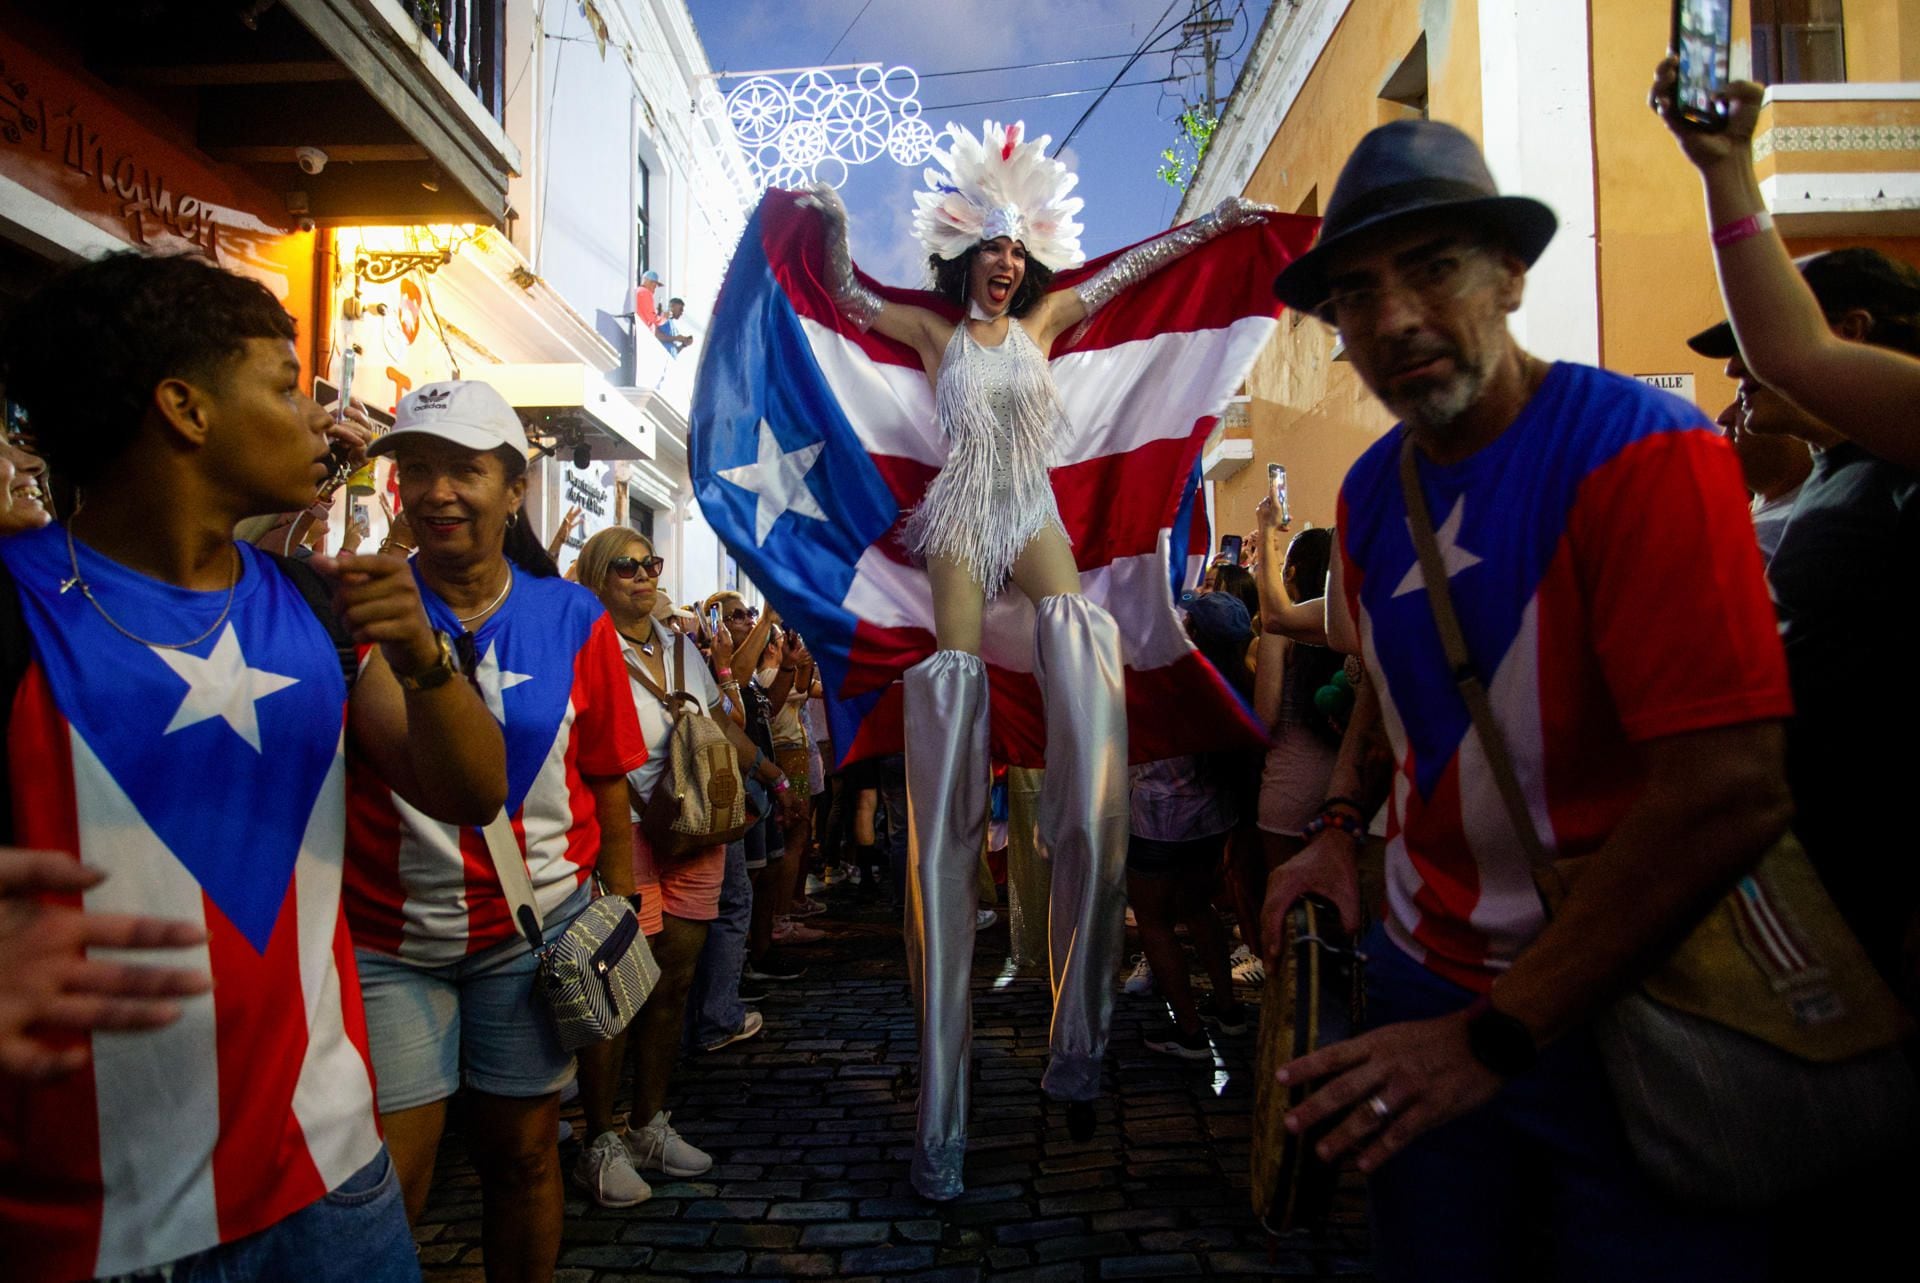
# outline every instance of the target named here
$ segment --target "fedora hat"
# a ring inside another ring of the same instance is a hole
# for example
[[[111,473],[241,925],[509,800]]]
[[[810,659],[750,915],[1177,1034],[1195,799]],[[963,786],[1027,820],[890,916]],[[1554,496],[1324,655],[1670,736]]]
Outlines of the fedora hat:
[[[1379,126],[1364,136],[1345,164],[1329,198],[1315,246],[1288,265],[1275,279],[1274,292],[1289,308],[1313,313],[1327,300],[1326,269],[1329,252],[1360,237],[1412,219],[1444,214],[1486,227],[1498,235],[1503,245],[1531,266],[1552,238],[1558,222],[1550,207],[1532,198],[1500,195],[1477,144],[1459,128],[1436,121],[1412,118]]]

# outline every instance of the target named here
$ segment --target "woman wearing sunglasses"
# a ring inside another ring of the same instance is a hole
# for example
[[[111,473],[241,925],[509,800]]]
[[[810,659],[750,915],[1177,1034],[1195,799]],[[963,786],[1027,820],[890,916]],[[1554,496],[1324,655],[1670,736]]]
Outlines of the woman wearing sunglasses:
[[[617,1053],[605,1063],[582,1062],[582,1095],[590,1139],[576,1170],[576,1178],[603,1207],[628,1207],[651,1196],[641,1170],[683,1179],[706,1173],[713,1160],[677,1134],[665,1109],[673,1066],[678,1057],[689,989],[712,922],[718,917],[726,869],[726,846],[717,844],[674,862],[658,862],[640,826],[640,809],[668,767],[672,713],[655,692],[688,692],[726,732],[743,764],[770,789],[780,781],[780,770],[723,711],[721,690],[692,640],[654,618],[662,560],[637,531],[615,527],[596,533],[583,547],[576,566],[579,583],[597,593],[622,642],[631,698],[648,752],[647,762],[628,774],[632,880],[641,895],[640,920],[662,974],[623,1040],[633,1068],[633,1106],[624,1136],[615,1128],[613,1108],[622,1056]],[[731,683],[731,648],[723,637],[713,653],[721,682]]]

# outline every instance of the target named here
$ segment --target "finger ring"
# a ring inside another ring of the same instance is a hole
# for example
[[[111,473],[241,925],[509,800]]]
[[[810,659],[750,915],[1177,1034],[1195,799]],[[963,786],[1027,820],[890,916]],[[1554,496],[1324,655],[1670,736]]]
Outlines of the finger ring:
[[[1391,1114],[1391,1108],[1380,1094],[1376,1093],[1367,1098],[1366,1105],[1377,1121],[1385,1121]]]

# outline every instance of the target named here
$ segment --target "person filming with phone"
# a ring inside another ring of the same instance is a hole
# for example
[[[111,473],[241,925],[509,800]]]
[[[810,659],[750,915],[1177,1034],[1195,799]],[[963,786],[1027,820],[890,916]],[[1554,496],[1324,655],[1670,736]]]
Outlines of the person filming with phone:
[[[1881,321],[1881,333],[1863,342],[1836,331],[1826,310],[1792,260],[1767,208],[1755,168],[1754,135],[1766,91],[1746,80],[1726,84],[1701,110],[1682,73],[1693,69],[1672,53],[1657,66],[1648,101],[1701,177],[1720,288],[1742,361],[1755,379],[1837,433],[1883,459],[1906,468],[1920,468],[1920,432],[1914,425],[1914,407],[1920,404],[1920,361],[1909,343],[1885,341],[1890,317]],[[1896,322],[1910,335],[1920,323],[1920,317],[1910,313]]]

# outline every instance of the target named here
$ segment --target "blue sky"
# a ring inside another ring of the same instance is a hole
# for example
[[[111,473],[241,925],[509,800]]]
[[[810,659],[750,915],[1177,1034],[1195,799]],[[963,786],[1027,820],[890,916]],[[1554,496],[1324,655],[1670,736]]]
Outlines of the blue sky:
[[[1028,102],[1008,99],[1107,85],[1124,64],[1119,58],[1063,66],[961,75],[933,74],[1131,53],[1155,31],[1181,20],[1194,0],[864,0],[687,0],[711,63],[718,70],[738,71],[866,61],[909,65],[923,77],[918,94],[927,121],[936,131],[951,121],[978,132],[984,119],[1025,120],[1028,138],[1063,138],[1095,98],[1093,93]],[[1141,58],[1124,76],[1126,83],[1182,75],[1178,82],[1115,88],[1060,157],[1081,175],[1077,193],[1085,198],[1083,247],[1092,257],[1164,230],[1178,205],[1178,193],[1156,176],[1161,150],[1172,143],[1181,106],[1204,97],[1199,58],[1162,52]],[[841,193],[851,211],[853,255],[865,270],[890,284],[921,285],[925,253],[911,237],[912,192],[922,188],[921,167],[903,167],[884,157],[852,169]],[[1221,36],[1223,58],[1216,66],[1216,93],[1225,100],[1269,0],[1217,0],[1221,16],[1237,18],[1235,29]],[[1178,43],[1178,31],[1153,46],[1164,50]]]

